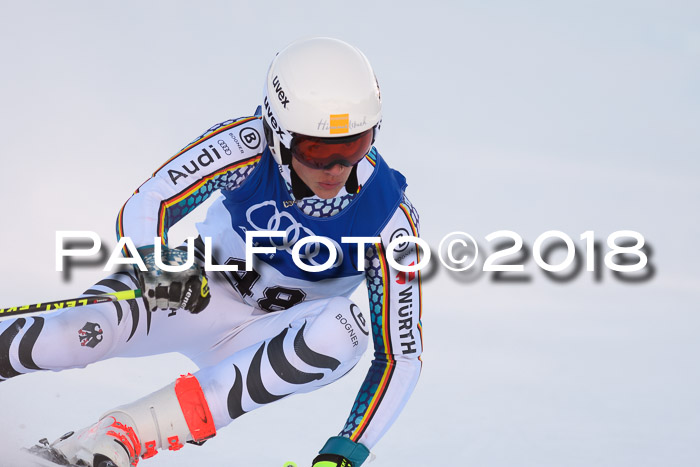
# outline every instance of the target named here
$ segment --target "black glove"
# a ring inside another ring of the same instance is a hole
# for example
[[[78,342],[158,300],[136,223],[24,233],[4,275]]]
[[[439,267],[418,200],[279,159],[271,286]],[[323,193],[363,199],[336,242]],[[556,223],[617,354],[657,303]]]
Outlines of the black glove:
[[[137,270],[139,282],[146,307],[152,312],[158,309],[167,310],[184,309],[192,313],[199,313],[207,306],[211,298],[205,273],[195,262],[190,268],[180,272],[169,272],[158,269],[155,263],[154,250],[153,246],[143,247],[138,250],[148,270],[144,271]],[[176,266],[185,264],[187,260],[187,252],[179,249],[172,249],[162,246],[161,264]]]
[[[353,464],[349,460],[342,456],[333,454],[319,454],[313,461],[312,467],[353,467]]]

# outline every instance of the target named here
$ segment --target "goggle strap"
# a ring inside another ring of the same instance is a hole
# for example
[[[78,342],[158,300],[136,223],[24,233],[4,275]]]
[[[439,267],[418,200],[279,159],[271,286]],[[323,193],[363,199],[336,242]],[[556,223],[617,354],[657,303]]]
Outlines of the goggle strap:
[[[291,166],[293,155],[290,149],[289,149],[285,146],[282,144],[280,144],[280,152],[281,160],[283,165],[288,165],[291,169]]]

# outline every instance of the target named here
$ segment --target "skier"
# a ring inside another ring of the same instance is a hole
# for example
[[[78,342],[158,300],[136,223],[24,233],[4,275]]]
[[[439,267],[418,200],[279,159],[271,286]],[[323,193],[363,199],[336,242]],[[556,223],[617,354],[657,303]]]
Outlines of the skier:
[[[75,368],[112,357],[134,357],[177,351],[189,357],[201,370],[178,378],[171,384],[137,401],[105,412],[94,425],[65,435],[35,452],[62,465],[86,465],[94,467],[133,466],[163,449],[178,450],[187,442],[200,445],[242,414],[289,395],[311,391],[339,379],[356,365],[371,339],[375,355],[342,431],[328,440],[312,463],[314,467],[355,467],[363,464],[376,444],[401,412],[417,381],[421,366],[421,274],[390,269],[384,248],[400,236],[418,236],[418,214],[404,194],[405,178],[388,167],[373,146],[381,121],[381,98],[376,78],[366,57],[355,47],[333,38],[312,38],[294,42],[275,57],[267,73],[263,101],[254,116],[225,121],[209,129],[161,166],[127,201],[117,216],[118,237],[130,237],[147,269],[115,273],[86,291],[85,296],[141,288],[144,298],[59,311],[50,314],[0,322],[0,381],[33,371]],[[194,243],[195,262],[187,267],[187,247],[168,248],[168,229],[217,191],[221,193],[197,228],[200,236]],[[246,233],[278,231],[282,237],[257,236],[256,247],[274,246],[274,252],[257,253],[252,265],[246,262]],[[407,240],[395,247],[395,261],[404,265],[419,264],[420,250]],[[348,298],[364,279],[368,290],[370,311],[363,311]],[[297,252],[309,266],[327,265],[312,273],[297,266],[291,257]],[[326,243],[299,241],[313,235],[328,238]],[[155,260],[169,266],[179,265],[186,270],[172,273]],[[206,253],[215,266],[204,271]]]

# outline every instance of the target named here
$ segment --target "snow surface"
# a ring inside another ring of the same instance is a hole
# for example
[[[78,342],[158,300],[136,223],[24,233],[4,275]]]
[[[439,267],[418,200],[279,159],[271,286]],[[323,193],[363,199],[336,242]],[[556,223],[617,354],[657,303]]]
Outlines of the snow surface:
[[[538,235],[554,228],[568,233],[583,252],[579,234],[592,229],[600,241],[616,229],[641,231],[653,249],[654,279],[638,284],[623,284],[606,269],[600,282],[584,271],[567,284],[552,283],[530,260],[524,264],[530,283],[493,283],[491,275],[453,275],[435,261],[424,282],[424,372],[414,395],[395,425],[374,449],[377,467],[450,465],[559,467],[690,466],[700,465],[700,338],[698,248],[700,61],[699,9],[697,3],[649,1],[536,2],[403,2],[391,5],[374,2],[135,2],[42,1],[0,4],[0,248],[0,307],[71,297],[104,276],[98,268],[81,268],[66,282],[54,268],[55,230],[93,230],[113,246],[115,216],[126,199],[161,163],[215,122],[252,113],[260,100],[265,72],[275,52],[296,38],[311,35],[334,35],[360,47],[373,64],[381,85],[385,114],[377,146],[386,159],[409,178],[409,196],[421,213],[422,235],[434,248],[449,231],[467,230],[488,250],[487,233],[503,229],[515,230],[530,247]],[[140,359],[105,361],[83,370],[27,375],[1,384],[0,466],[18,466],[9,456],[20,447],[90,424],[105,410],[143,396],[195,368],[186,358],[172,354]],[[142,466],[282,466],[289,460],[306,467],[327,438],[341,429],[369,361],[370,355],[345,379],[314,393],[288,398],[238,419],[207,444],[144,460]],[[192,224],[189,218],[173,235],[185,237]],[[357,293],[356,300],[366,307],[365,294]]]

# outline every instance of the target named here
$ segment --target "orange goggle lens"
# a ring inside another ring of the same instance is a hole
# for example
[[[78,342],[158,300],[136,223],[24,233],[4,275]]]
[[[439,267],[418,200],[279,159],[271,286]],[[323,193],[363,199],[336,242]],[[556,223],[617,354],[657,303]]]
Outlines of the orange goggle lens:
[[[307,166],[316,169],[329,168],[337,163],[346,166],[355,166],[371,149],[374,137],[374,128],[358,134],[339,138],[316,137],[301,135],[295,135],[291,143],[291,153],[298,161]]]

